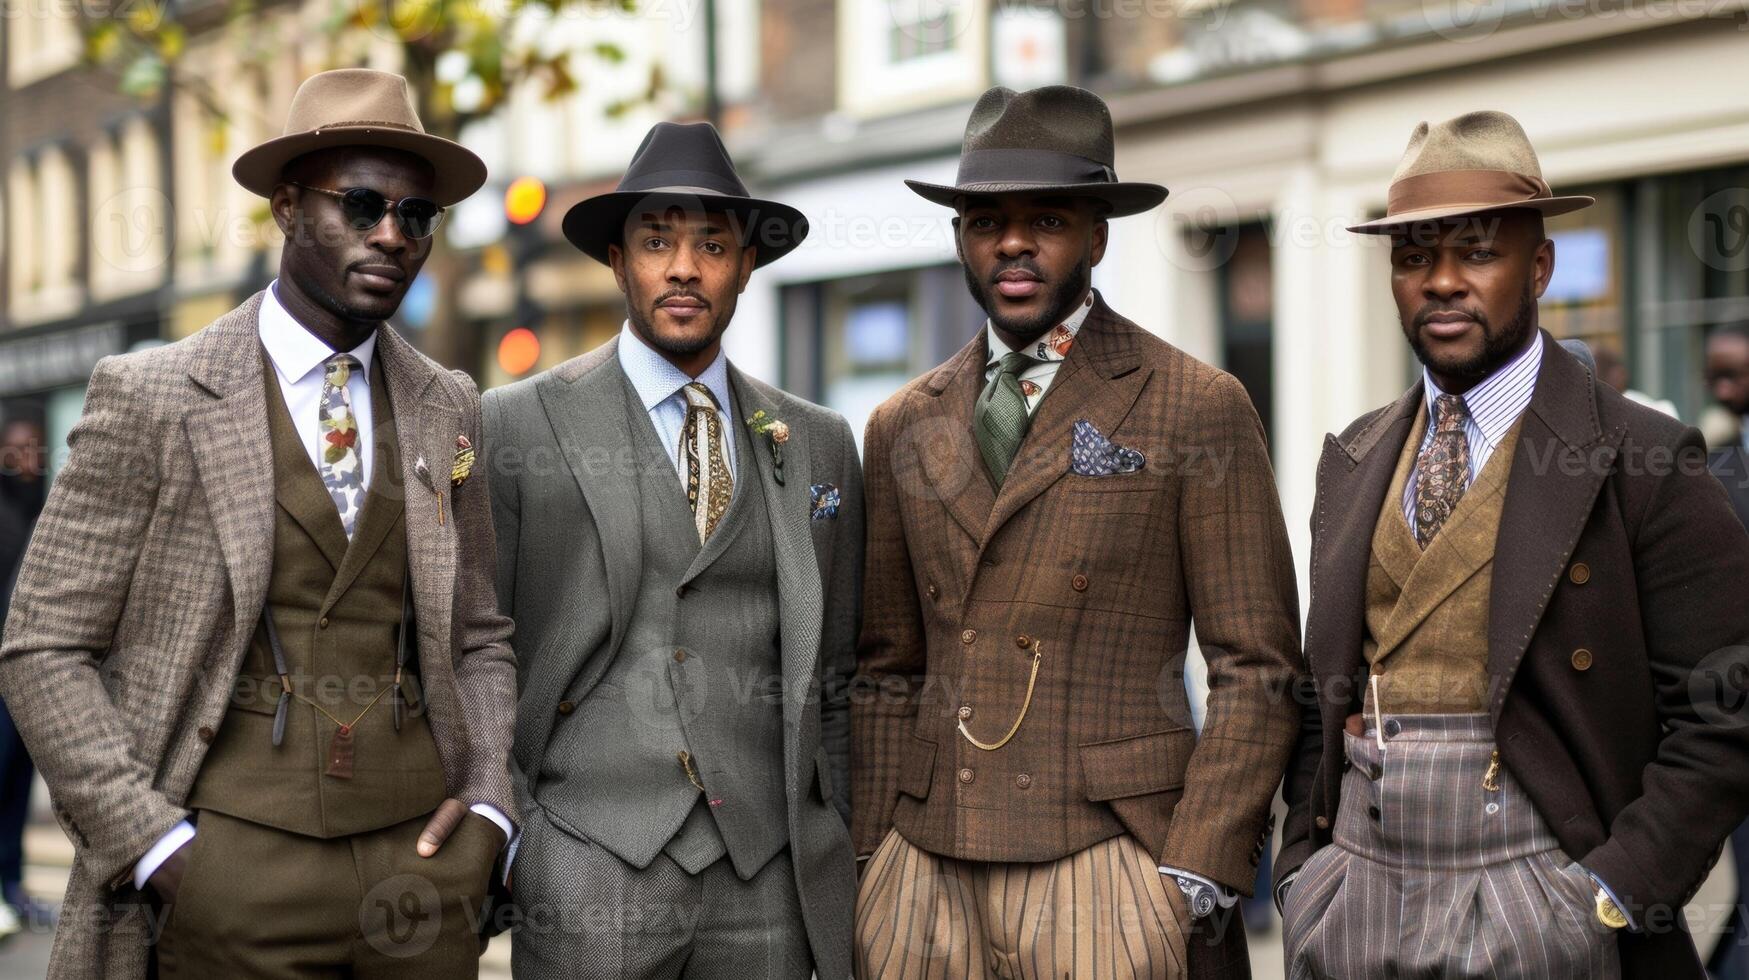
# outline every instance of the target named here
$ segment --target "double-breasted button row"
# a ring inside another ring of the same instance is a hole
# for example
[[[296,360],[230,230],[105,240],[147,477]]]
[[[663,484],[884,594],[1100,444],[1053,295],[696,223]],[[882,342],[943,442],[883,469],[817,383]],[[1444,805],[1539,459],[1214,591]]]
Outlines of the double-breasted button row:
[[[1018,649],[1027,649],[1031,647],[1033,642],[1032,638],[1025,634],[1020,634],[1015,637],[1015,643]]]
[[[1027,773],[1019,773],[1015,778],[1015,782],[1018,788],[1023,790],[1028,788],[1032,785],[1033,777]]]
[[[968,784],[972,782],[974,778],[974,773],[972,769],[968,768],[961,768],[958,772],[958,779],[963,784]]]
[[[1077,573],[1071,578],[1071,587],[1074,591],[1081,592],[1085,591],[1089,585],[1089,581],[1086,575]]]
[[[966,645],[970,645],[974,643],[977,637],[977,630],[968,628],[962,631],[961,636],[961,642]]]
[[[961,705],[957,711],[957,717],[962,721],[970,719],[973,715],[973,708],[968,705]]]

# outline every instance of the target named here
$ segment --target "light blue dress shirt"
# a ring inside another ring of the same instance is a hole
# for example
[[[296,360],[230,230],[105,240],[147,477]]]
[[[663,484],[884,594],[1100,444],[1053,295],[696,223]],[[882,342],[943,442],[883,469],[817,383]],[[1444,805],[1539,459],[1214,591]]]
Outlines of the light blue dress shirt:
[[[738,478],[734,432],[735,419],[726,355],[721,352],[696,379],[689,376],[640,339],[627,323],[621,327],[617,354],[622,368],[644,406],[684,486],[685,475],[680,449],[687,413],[687,403],[682,388],[695,380],[704,384],[716,398],[723,433],[724,450],[729,471]]]

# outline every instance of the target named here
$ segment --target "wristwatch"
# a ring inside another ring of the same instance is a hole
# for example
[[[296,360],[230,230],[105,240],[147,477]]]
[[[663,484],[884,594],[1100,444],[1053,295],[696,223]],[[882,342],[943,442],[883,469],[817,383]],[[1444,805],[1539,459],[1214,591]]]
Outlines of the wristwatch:
[[[1217,890],[1210,885],[1184,875],[1174,874],[1173,877],[1186,899],[1190,915],[1194,918],[1206,917],[1213,912],[1218,902]]]
[[[1599,886],[1595,894],[1595,913],[1598,920],[1604,925],[1611,929],[1618,930],[1626,928],[1629,924],[1625,915],[1605,889]]]

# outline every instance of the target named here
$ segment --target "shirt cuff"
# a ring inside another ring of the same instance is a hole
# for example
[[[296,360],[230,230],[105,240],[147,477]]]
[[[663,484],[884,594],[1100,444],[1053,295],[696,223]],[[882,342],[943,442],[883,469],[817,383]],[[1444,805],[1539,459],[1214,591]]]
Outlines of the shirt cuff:
[[[1621,913],[1627,921],[1627,929],[1631,932],[1639,932],[1639,928],[1632,914],[1609,885],[1595,874],[1579,864],[1579,867],[1596,886],[1601,889]]]
[[[506,847],[510,847],[516,836],[514,826],[506,816],[496,807],[490,804],[482,803],[477,803],[470,806],[470,811],[490,820],[504,832]]]
[[[182,820],[154,844],[136,864],[133,873],[133,882],[136,889],[144,890],[150,878],[169,857],[185,844],[192,840],[196,833],[194,825],[187,820]]]
[[[1222,908],[1230,908],[1235,905],[1239,897],[1236,891],[1200,875],[1168,866],[1161,865],[1158,869],[1160,873],[1189,879],[1212,889],[1216,897],[1217,905]]]
[[[1300,872],[1296,869],[1285,876],[1277,886],[1274,893],[1275,903],[1279,914],[1284,914],[1285,901],[1288,890]]]

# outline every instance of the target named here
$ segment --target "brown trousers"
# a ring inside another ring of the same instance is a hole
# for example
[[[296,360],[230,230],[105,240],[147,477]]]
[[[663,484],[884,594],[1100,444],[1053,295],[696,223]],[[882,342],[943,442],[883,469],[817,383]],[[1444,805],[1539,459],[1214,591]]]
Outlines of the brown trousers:
[[[294,834],[206,810],[201,814],[176,904],[160,913],[162,925],[155,952],[159,980],[457,980],[477,979],[481,947],[476,924],[503,839],[502,830],[485,818],[469,812],[437,854],[426,860],[416,854],[416,839],[428,818],[418,818],[377,831],[327,840]]]
[[[1128,835],[1112,838],[1051,863],[990,863],[944,858],[919,849],[891,831],[866,867],[857,900],[855,931],[855,974],[863,980],[1056,980],[1096,976],[1127,980],[1179,980],[1186,976],[1186,906],[1176,887],[1168,888],[1153,859]]]

